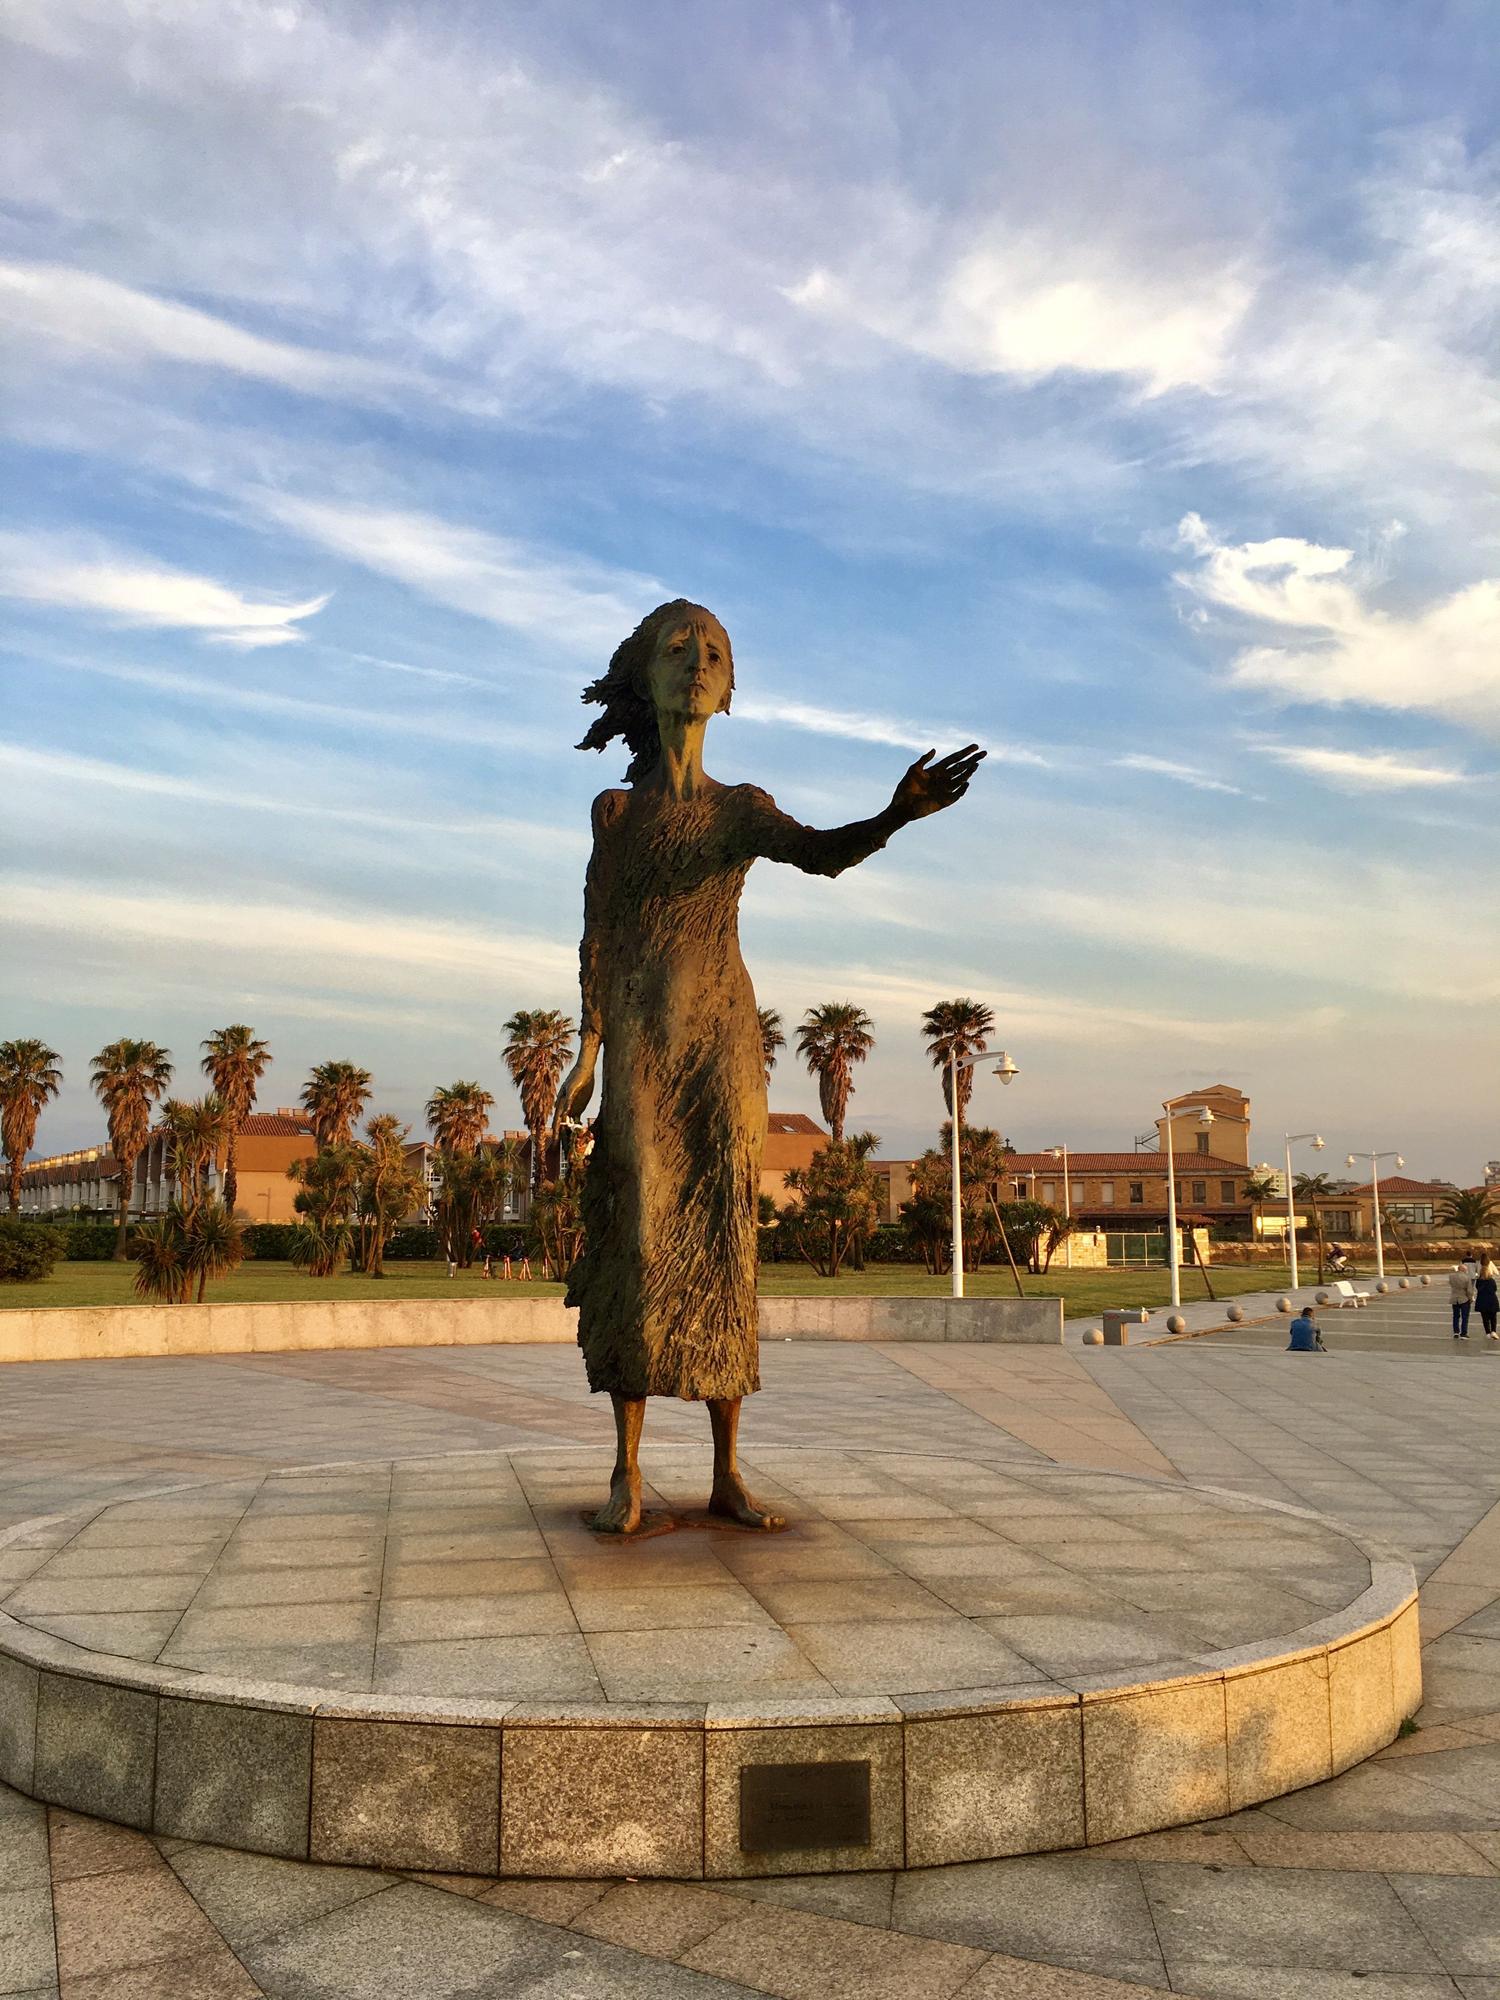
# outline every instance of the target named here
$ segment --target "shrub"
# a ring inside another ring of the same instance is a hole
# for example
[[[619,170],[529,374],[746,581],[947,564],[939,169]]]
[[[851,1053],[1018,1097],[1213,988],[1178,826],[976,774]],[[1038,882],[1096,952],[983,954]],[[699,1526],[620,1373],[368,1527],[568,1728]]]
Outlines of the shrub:
[[[61,1232],[64,1246],[63,1253],[69,1261],[108,1261],[113,1257],[118,1237],[116,1225],[85,1222],[74,1222]]]
[[[0,1218],[0,1282],[24,1282],[49,1278],[64,1245],[61,1233],[42,1224],[11,1218]]]
[[[440,1241],[437,1232],[429,1227],[418,1225],[397,1229],[388,1241],[386,1255],[393,1260],[435,1260],[442,1254]]]
[[[297,1232],[297,1225],[289,1223],[258,1223],[247,1225],[244,1230],[245,1253],[248,1258],[266,1261],[290,1261]]]

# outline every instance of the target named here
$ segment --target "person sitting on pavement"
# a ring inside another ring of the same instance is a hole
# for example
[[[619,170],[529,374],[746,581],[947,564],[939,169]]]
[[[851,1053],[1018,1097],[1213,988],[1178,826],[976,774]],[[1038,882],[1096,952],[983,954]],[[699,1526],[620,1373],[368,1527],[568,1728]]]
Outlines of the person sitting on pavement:
[[[1454,1339],[1468,1339],[1470,1314],[1474,1296],[1474,1282],[1464,1262],[1458,1262],[1448,1275],[1448,1285],[1452,1314],[1452,1331]]]
[[[1303,1305],[1300,1312],[1291,1323],[1288,1351],[1303,1352],[1327,1352],[1316,1319],[1316,1306],[1309,1301]]]

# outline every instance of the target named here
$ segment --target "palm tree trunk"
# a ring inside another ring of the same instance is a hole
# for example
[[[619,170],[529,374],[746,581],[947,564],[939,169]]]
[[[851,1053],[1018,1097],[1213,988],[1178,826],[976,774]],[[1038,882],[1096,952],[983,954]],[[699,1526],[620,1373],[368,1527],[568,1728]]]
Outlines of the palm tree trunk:
[[[19,1212],[24,1157],[16,1157],[9,1162],[9,1182],[8,1201],[9,1213],[13,1215]]]
[[[224,1205],[230,1216],[234,1215],[237,1198],[237,1131],[232,1120],[226,1141],[225,1168],[223,1191]]]
[[[1325,1243],[1323,1217],[1321,1210],[1315,1200],[1314,1207],[1315,1225],[1318,1243],[1318,1283],[1320,1287],[1325,1281]]]
[[[127,1261],[126,1239],[129,1210],[133,1187],[135,1157],[119,1158],[120,1179],[117,1236],[112,1261]]]

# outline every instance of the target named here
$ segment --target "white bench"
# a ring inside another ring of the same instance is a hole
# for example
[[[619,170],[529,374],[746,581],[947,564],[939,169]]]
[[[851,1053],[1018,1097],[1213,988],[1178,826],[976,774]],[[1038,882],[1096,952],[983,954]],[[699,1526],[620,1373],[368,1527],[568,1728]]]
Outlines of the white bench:
[[[1373,1294],[1367,1290],[1359,1290],[1349,1279],[1332,1280],[1325,1288],[1330,1294],[1329,1303],[1343,1309],[1364,1307],[1371,1301]]]

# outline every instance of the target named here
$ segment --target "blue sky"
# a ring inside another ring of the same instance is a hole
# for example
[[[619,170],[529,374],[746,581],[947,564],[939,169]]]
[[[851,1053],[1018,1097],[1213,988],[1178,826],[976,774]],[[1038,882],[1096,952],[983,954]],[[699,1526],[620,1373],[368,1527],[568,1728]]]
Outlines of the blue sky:
[[[69,1087],[38,1135],[47,1151],[94,1135],[86,1058],[119,1033],[153,1035],[187,1060],[210,1028],[247,1018],[276,1049],[263,1101],[292,1102],[310,1062],[350,1057],[375,1071],[379,1104],[413,1119],[436,1082],[479,1075],[516,1116],[499,1063],[500,1023],[518,1005],[572,1008],[588,801],[620,762],[577,754],[581,688],[644,611],[677,593],[711,604],[736,642],[736,708],[709,735],[709,767],[824,825],[878,810],[912,754],[977,738],[992,751],[968,800],[833,885],[758,867],[745,900],[744,947],[761,999],[792,1018],[821,999],[860,1000],[879,1035],[852,1109],[898,1153],[927,1142],[938,1103],[916,1030],[924,1006],[958,992],[989,999],[1022,1076],[977,1105],[1021,1143],[1128,1144],[1163,1095],[1224,1078],[1250,1092],[1262,1157],[1286,1127],[1322,1126],[1332,1148],[1401,1146],[1413,1170],[1471,1181],[1500,1148],[1496,1118],[1500,780],[1500,182],[1493,13],[1485,6],[1035,8],[992,4],[325,6],[221,0],[8,0],[0,300],[5,359],[0,861],[6,917],[0,1034],[42,1034],[65,1054]],[[772,1104],[814,1109],[813,1087],[784,1057]]]

